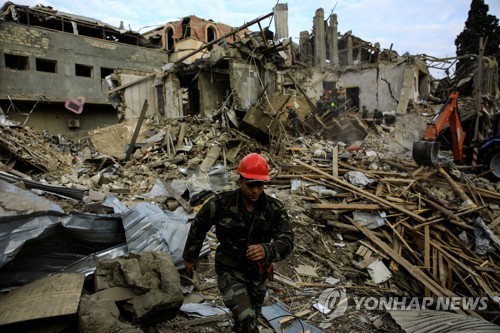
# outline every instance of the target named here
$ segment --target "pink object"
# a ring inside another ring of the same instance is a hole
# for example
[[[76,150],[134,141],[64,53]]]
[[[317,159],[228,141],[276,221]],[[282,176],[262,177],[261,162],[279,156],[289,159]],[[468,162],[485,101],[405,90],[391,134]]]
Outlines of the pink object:
[[[350,146],[345,149],[348,151],[358,151],[364,149],[360,146],[352,145],[354,146]]]
[[[85,97],[80,97],[76,98],[72,98],[68,99],[65,103],[65,107],[69,110],[77,114],[78,114],[82,113],[84,104],[85,102]]]

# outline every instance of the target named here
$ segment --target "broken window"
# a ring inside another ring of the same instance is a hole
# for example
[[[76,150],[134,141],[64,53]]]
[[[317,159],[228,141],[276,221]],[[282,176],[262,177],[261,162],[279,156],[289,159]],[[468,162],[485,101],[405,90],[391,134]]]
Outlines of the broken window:
[[[207,38],[207,42],[211,42],[216,39],[217,39],[217,33],[215,28],[211,26],[208,26],[207,29],[207,35],[206,33]]]
[[[43,72],[56,73],[57,71],[57,61],[38,58],[36,58],[36,70],[39,71]]]
[[[114,73],[114,69],[112,68],[101,67],[100,70],[100,75],[101,79],[105,79],[108,76]]]
[[[77,76],[88,77],[92,77],[93,68],[94,67],[85,65],[79,64],[75,64],[75,75]]]
[[[26,56],[22,56],[10,54],[4,54],[5,64],[6,67],[11,69],[18,70],[28,70],[29,68],[29,58]]]
[[[182,20],[182,38],[186,38],[191,37],[191,36],[190,17],[187,17]]]
[[[166,42],[165,47],[166,50],[171,52],[172,51],[174,50],[174,38],[173,40],[174,30],[170,27],[166,29],[165,38]]]

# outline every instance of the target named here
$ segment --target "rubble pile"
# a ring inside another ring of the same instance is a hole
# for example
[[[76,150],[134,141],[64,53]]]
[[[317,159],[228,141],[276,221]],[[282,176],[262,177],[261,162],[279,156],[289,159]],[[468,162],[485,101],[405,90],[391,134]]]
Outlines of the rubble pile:
[[[0,121],[0,147],[2,159],[0,162],[8,168],[19,171],[26,170],[30,172],[41,173],[49,172],[58,175],[62,175],[68,172],[71,166],[72,159],[62,152],[69,147],[62,144],[54,145],[47,137],[35,132],[28,128],[19,126],[9,127]]]
[[[144,121],[140,138],[133,147],[128,146],[133,130],[100,129],[82,142],[66,142],[62,146],[26,127],[0,127],[2,147],[9,151],[10,158],[2,167],[2,181],[10,194],[12,186],[44,189],[32,191],[60,209],[44,203],[28,212],[4,205],[7,197],[0,196],[2,203],[2,243],[9,244],[9,235],[22,235],[23,226],[48,224],[40,233],[62,226],[61,234],[76,234],[90,228],[83,238],[93,238],[97,230],[90,227],[94,222],[84,222],[80,213],[90,220],[111,220],[102,224],[106,239],[97,247],[89,243],[73,257],[67,257],[65,263],[47,269],[26,284],[58,271],[63,275],[83,272],[86,277],[79,316],[91,332],[105,316],[111,326],[121,322],[124,330],[141,331],[153,326],[161,333],[172,329],[196,332],[199,324],[217,331],[231,331],[216,284],[212,258],[217,241],[211,233],[198,271],[193,278],[183,275],[181,254],[190,219],[211,194],[236,187],[234,170],[241,157],[251,152],[259,152],[270,162],[272,177],[265,190],[284,202],[290,215],[296,242],[292,255],[276,265],[264,313],[269,328],[308,325],[315,331],[399,331],[397,314],[380,307],[356,308],[353,297],[485,297],[489,311],[466,310],[459,313],[493,321],[499,298],[498,261],[500,210],[500,184],[466,173],[451,164],[431,168],[418,166],[409,158],[408,149],[398,143],[388,125],[367,121],[353,112],[346,111],[329,125],[350,122],[361,132],[349,141],[335,140],[317,131],[287,141],[285,149],[276,154],[270,148],[277,143],[263,144],[233,126],[222,117],[173,119],[151,118]],[[181,283],[185,299],[182,308],[175,294],[170,304],[158,304],[159,312],[136,308],[133,300],[140,296],[143,302],[159,301],[169,271],[146,273],[140,254],[158,251],[171,252],[173,266],[181,273],[180,282],[169,282],[170,287]],[[38,243],[37,252],[50,247],[38,234],[23,237],[24,249],[9,250],[2,244],[0,274],[12,280],[27,267],[19,264],[21,258],[36,257],[36,252],[24,253],[31,244]],[[350,306],[341,311],[333,311],[335,306],[324,297],[324,291],[333,289]],[[101,289],[125,288],[134,292],[120,295],[110,303],[97,297]],[[273,321],[277,304],[286,310],[287,320]],[[202,305],[210,305],[210,315],[193,320],[191,314],[200,313]],[[93,272],[104,261],[112,273]],[[140,274],[151,276],[153,285],[145,285]],[[81,197],[68,195],[67,188],[82,191]],[[107,142],[110,150],[103,154],[100,142]],[[122,139],[105,135],[117,131],[123,135]],[[99,282],[103,274],[113,282]],[[135,270],[141,273],[135,277],[126,275]],[[134,263],[125,263],[127,252]],[[284,98],[271,102],[282,106]],[[15,167],[27,161],[19,172]],[[17,221],[37,221],[25,224]]]

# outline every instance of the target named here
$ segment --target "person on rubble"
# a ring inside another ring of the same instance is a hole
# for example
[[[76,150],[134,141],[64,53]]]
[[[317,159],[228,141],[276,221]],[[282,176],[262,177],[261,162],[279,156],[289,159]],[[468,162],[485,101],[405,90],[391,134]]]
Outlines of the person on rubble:
[[[295,108],[293,108],[292,104],[288,103],[285,107],[287,111],[288,118],[287,118],[290,124],[291,132],[292,130],[292,134],[296,139],[298,136],[297,124],[298,122],[298,114]]]
[[[199,254],[207,232],[214,226],[219,243],[215,256],[215,268],[217,275],[217,285],[223,296],[224,303],[233,313],[236,332],[258,332],[257,319],[261,312],[267,290],[265,286],[265,281],[272,278],[273,267],[272,263],[283,259],[289,255],[293,249],[293,238],[288,215],[282,202],[264,192],[265,183],[270,180],[268,162],[258,153],[251,153],[243,158],[237,167],[239,189],[218,194],[211,198],[196,215],[189,231],[183,254],[185,268],[189,275],[196,269]]]
[[[328,96],[326,95],[324,95],[323,98],[323,113],[327,113],[330,109],[330,101]]]
[[[329,111],[333,116],[334,117],[338,117],[339,113],[340,113],[334,100],[331,100],[329,106]]]
[[[320,116],[322,115],[324,111],[323,102],[323,98],[319,97],[316,103],[316,113],[319,117]]]

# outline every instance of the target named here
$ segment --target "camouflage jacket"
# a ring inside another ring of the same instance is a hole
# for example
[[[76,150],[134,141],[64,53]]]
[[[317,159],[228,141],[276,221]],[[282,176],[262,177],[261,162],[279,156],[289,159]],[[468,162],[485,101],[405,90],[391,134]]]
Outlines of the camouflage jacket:
[[[190,229],[184,250],[183,258],[189,261],[196,261],[207,233],[215,224],[217,237],[220,243],[217,249],[215,262],[217,274],[224,270],[235,270],[246,273],[255,269],[255,265],[246,256],[247,246],[254,244],[260,244],[264,247],[266,254],[265,263],[283,260],[293,249],[293,235],[291,231],[288,214],[280,201],[263,193],[257,204],[253,214],[248,213],[242,204],[239,190],[223,192],[208,201],[196,215]]]

